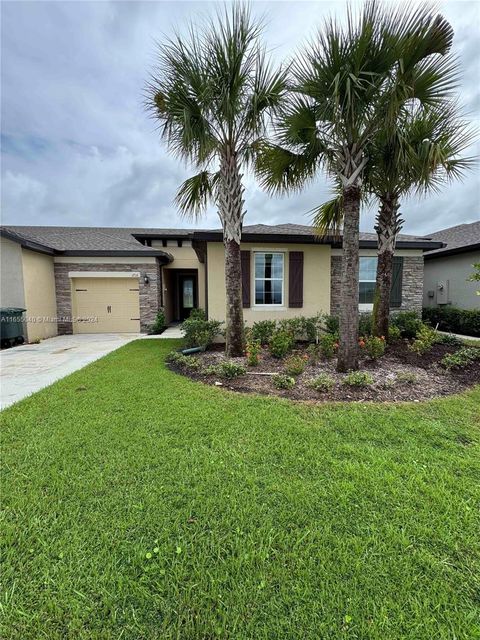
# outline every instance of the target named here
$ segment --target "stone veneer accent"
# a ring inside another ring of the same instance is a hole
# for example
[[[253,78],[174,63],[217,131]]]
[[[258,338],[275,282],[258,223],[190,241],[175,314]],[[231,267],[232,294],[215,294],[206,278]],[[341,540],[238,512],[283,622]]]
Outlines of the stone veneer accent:
[[[424,261],[423,256],[404,256],[403,261],[402,294],[402,302],[401,307],[392,308],[392,311],[414,310],[421,314],[423,297],[423,283]],[[332,256],[331,261],[331,307],[330,314],[339,316],[340,310],[341,256]]]
[[[125,271],[130,272],[138,271],[141,275],[139,280],[140,318],[140,329],[142,333],[147,332],[161,307],[161,280],[160,265],[157,260],[155,263],[137,264],[120,263],[116,264],[106,263],[54,263],[58,323],[58,335],[73,334],[72,322],[67,320],[61,320],[71,318],[73,314],[72,309],[71,280],[68,276],[68,272],[75,271],[85,272],[87,277],[88,272],[96,271],[115,272]],[[145,273],[148,277],[149,283],[145,284],[143,280]]]

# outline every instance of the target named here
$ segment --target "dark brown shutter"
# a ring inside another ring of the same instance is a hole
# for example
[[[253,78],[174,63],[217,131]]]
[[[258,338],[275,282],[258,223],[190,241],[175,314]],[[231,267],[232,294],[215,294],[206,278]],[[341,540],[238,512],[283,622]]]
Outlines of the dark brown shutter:
[[[241,263],[242,285],[242,302],[243,308],[248,308],[251,306],[250,299],[250,283],[251,279],[250,274],[250,251],[245,251],[241,250]]]
[[[289,308],[299,308],[303,307],[303,278],[304,256],[304,251],[291,251],[289,254]]]
[[[394,256],[393,260],[392,283],[390,295],[390,306],[396,308],[401,307],[402,301],[402,291],[403,269],[403,257]]]

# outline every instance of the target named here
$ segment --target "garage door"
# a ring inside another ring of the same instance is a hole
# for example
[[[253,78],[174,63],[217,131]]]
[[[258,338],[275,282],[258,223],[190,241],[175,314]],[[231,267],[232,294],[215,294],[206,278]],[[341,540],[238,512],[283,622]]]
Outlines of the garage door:
[[[73,278],[73,310],[77,320],[74,324],[74,333],[138,333],[140,329],[139,288],[138,279],[130,277],[107,278],[95,277]],[[97,321],[90,321],[93,317]]]

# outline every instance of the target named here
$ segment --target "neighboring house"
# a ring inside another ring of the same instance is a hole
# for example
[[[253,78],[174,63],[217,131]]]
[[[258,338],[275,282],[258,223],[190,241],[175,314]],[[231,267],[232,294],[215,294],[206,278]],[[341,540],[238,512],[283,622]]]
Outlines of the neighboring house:
[[[56,334],[148,331],[158,311],[163,309],[168,323],[185,319],[194,307],[203,308],[211,319],[225,320],[224,249],[220,230],[9,226],[2,229],[2,273],[1,306],[21,306],[26,308],[28,340]],[[264,319],[314,315],[319,312],[338,314],[340,309],[341,238],[316,238],[311,227],[293,224],[245,226],[242,238],[242,281],[244,316],[247,324]],[[423,251],[441,247],[442,243],[421,237],[401,235],[397,243],[391,301],[392,308],[421,310],[423,287]],[[360,277],[359,308],[364,311],[372,309],[376,264],[376,235],[361,233],[360,238]]]
[[[436,232],[429,235],[433,240],[443,242],[444,247],[425,252],[424,283],[424,307],[449,305],[465,309],[480,309],[480,297],[476,295],[479,283],[467,281],[474,271],[473,263],[480,263],[480,221],[472,223],[459,225]]]

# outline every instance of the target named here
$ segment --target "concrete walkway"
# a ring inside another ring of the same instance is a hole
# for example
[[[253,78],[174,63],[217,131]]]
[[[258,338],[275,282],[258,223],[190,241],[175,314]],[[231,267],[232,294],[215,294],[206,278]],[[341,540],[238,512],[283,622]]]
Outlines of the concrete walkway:
[[[140,334],[83,334],[81,335],[59,336],[45,340],[38,344],[24,345],[0,351],[0,410],[28,396],[111,352],[133,340],[144,337]]]
[[[461,340],[465,340],[478,341],[480,342],[480,338],[479,337],[469,336],[458,334],[451,333],[443,331],[438,331],[439,334],[446,335],[451,335]]]

